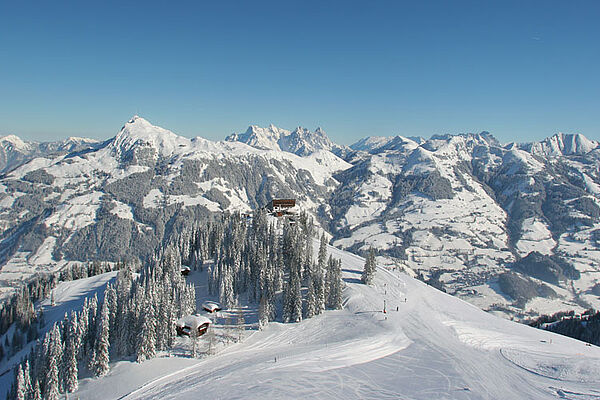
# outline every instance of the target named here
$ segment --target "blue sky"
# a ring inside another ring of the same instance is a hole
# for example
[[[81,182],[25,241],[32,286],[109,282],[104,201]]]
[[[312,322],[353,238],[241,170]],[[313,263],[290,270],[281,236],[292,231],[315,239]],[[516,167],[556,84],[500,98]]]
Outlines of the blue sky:
[[[52,140],[69,136],[112,137],[131,115],[138,114],[181,135],[220,139],[233,132],[244,131],[249,124],[273,124],[290,129],[300,125],[313,129],[321,125],[333,140],[347,145],[367,135],[413,135],[489,131],[503,142],[538,140],[560,131],[580,133],[600,141],[600,1],[517,1],[339,2],[317,1],[287,2],[130,2],[5,2],[0,2],[0,134],[13,133],[30,140]]]

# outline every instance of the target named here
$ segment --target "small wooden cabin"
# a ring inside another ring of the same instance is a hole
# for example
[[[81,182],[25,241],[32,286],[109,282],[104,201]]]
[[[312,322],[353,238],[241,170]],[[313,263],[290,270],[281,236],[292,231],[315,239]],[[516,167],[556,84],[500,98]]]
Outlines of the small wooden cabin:
[[[190,336],[194,329],[197,330],[197,336],[201,336],[206,333],[212,321],[205,317],[197,314],[195,315],[190,315],[183,317],[176,321],[176,328],[177,336]]]

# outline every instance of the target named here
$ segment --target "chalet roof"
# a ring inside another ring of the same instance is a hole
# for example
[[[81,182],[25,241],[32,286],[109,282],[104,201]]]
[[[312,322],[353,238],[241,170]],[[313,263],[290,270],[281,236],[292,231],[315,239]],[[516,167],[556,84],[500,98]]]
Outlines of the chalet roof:
[[[185,316],[181,318],[176,321],[176,326],[181,327],[188,327],[191,329],[196,329],[200,326],[206,323],[210,324],[213,322],[206,317],[197,314],[195,315],[191,315]]]
[[[207,310],[214,311],[222,308],[220,304],[216,302],[212,301],[207,301],[202,304],[202,307]]]

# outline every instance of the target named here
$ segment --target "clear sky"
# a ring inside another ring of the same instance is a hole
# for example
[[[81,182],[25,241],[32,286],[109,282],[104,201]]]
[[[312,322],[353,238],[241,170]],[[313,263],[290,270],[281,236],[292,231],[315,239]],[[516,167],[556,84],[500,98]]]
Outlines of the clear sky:
[[[249,124],[271,124],[290,129],[300,125],[313,129],[321,125],[333,140],[347,145],[366,135],[414,135],[490,131],[502,142],[539,140],[560,131],[577,132],[600,141],[600,1],[339,1],[260,1],[126,2],[0,1],[0,134],[13,133],[30,140],[53,140],[69,136],[112,137],[134,113],[181,135],[221,139],[229,133],[244,131]]]

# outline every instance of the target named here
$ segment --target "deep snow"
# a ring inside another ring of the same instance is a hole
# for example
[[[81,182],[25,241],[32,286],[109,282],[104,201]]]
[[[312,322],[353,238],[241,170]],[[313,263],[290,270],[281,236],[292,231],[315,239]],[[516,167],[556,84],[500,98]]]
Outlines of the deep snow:
[[[297,324],[271,323],[265,328],[252,334],[244,341],[222,349],[218,354],[197,360],[185,357],[162,357],[142,363],[119,362],[104,379],[85,379],[73,397],[92,399],[116,398],[139,399],[204,398],[218,399],[255,398],[393,398],[430,399],[434,398],[469,399],[492,398],[515,399],[600,398],[600,348],[493,316],[459,299],[438,291],[398,270],[379,268],[374,285],[370,287],[359,283],[364,259],[329,246],[329,252],[342,259],[345,284],[343,310],[331,311]],[[387,312],[383,314],[384,300]]]

